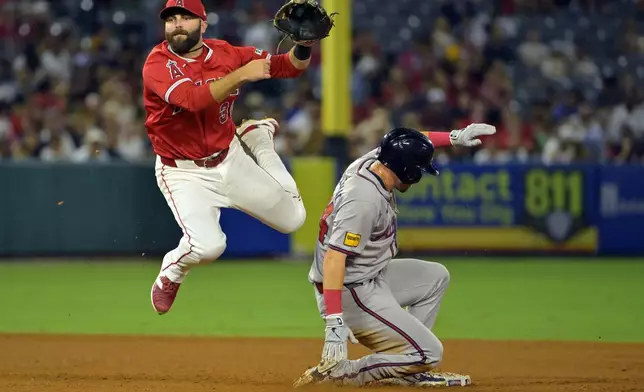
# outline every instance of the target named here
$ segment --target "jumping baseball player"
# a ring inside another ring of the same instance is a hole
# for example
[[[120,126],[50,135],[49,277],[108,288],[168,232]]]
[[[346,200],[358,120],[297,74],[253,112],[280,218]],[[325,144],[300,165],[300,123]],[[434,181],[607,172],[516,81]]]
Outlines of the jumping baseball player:
[[[207,26],[206,10],[200,0],[169,0],[159,15],[165,24],[165,41],[153,48],[143,67],[144,101],[147,114],[145,126],[157,157],[155,172],[158,185],[183,232],[179,245],[164,256],[161,269],[151,289],[152,307],[161,315],[170,310],[181,284],[192,267],[209,263],[219,258],[226,248],[226,237],[219,224],[220,208],[233,208],[242,210],[282,233],[292,233],[305,222],[306,213],[296,184],[274,149],[273,137],[279,126],[273,119],[247,121],[237,128],[232,119],[233,106],[243,84],[270,78],[295,78],[302,74],[310,62],[311,46],[317,41],[298,42],[288,53],[273,55],[257,48],[234,46],[223,40],[202,38]],[[244,142],[256,159],[257,163],[241,147]]]
[[[325,382],[361,386],[373,383],[418,386],[465,386],[471,383],[469,376],[433,371],[442,359],[443,349],[441,342],[432,332],[442,298],[449,284],[450,276],[443,264],[412,259],[394,259],[398,251],[395,191],[406,192],[411,185],[419,182],[423,172],[439,175],[432,162],[435,146],[426,135],[412,129],[398,128],[389,132],[381,141],[379,148],[368,153],[351,164],[336,187],[332,198],[321,218],[317,248],[308,279],[313,283],[319,311],[326,323],[325,340],[320,363],[307,371],[295,382],[294,386]],[[479,136],[495,134],[495,127],[484,124],[473,124],[464,129],[430,136],[437,146],[451,145],[470,146],[481,144]],[[357,360],[347,360],[347,339],[358,342],[375,352]]]

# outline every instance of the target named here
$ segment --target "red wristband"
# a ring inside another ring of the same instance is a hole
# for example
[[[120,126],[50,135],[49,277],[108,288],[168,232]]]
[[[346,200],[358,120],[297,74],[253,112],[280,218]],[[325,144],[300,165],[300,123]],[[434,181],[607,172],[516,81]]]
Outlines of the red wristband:
[[[342,313],[342,290],[335,289],[324,289],[323,293],[324,297],[324,301],[326,310],[326,315],[337,314]]]
[[[448,132],[426,132],[427,137],[431,140],[435,147],[446,147],[451,146],[450,133]]]

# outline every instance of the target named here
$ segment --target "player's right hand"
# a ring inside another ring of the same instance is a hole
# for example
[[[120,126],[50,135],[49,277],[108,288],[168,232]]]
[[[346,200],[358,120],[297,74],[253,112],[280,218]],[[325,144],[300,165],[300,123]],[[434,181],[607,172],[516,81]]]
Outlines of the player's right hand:
[[[259,59],[251,61],[241,68],[239,69],[240,75],[243,80],[247,82],[252,82],[270,78],[271,76],[270,72],[271,60],[269,59]]]
[[[325,331],[325,341],[322,356],[322,362],[331,363],[335,363],[347,358],[347,340],[351,339],[352,342],[356,342],[355,338],[347,325],[345,324],[341,314],[332,314],[325,317],[326,326]]]
[[[492,125],[481,123],[474,123],[467,126],[466,128],[458,130],[454,130],[450,132],[450,140],[452,145],[455,146],[473,147],[483,144],[479,136],[486,136],[496,134],[496,128]]]

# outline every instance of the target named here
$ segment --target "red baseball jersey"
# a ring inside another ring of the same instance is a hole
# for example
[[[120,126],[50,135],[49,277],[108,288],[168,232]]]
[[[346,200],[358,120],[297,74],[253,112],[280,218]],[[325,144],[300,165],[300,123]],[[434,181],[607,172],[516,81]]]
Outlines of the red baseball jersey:
[[[208,83],[223,77],[255,59],[271,58],[271,78],[291,78],[300,76],[303,71],[294,67],[289,58],[289,53],[274,55],[254,47],[242,46],[234,46],[223,40],[211,39],[204,39],[205,50],[199,58],[192,59],[182,57],[173,52],[166,41],[154,47],[147,58],[143,67],[143,96],[146,113],[145,125],[155,153],[161,156],[172,159],[199,159],[207,157],[227,148],[234,136],[236,127],[232,119],[233,104],[239,95],[239,89],[230,94],[225,100],[219,103],[214,100],[209,91]]]

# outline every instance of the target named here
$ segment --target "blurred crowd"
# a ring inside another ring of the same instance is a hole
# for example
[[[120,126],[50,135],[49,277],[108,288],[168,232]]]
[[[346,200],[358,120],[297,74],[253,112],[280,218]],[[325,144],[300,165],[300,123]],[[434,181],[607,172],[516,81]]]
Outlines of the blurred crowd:
[[[531,162],[560,163],[589,162],[644,163],[644,0],[435,0],[424,2],[405,0],[385,4],[379,0],[353,0],[353,63],[351,91],[354,127],[349,135],[352,159],[373,148],[385,132],[395,126],[444,131],[464,127],[475,121],[497,125],[498,135],[486,139],[483,147],[476,149],[453,149],[442,151],[438,158],[442,162],[469,161],[479,163]],[[134,162],[150,160],[153,156],[145,131],[141,94],[141,67],[151,47],[163,39],[162,23],[157,17],[162,1],[88,0],[0,0],[0,41],[4,49],[0,55],[0,159],[84,162],[122,160]],[[234,120],[269,115],[283,123],[276,147],[283,156],[320,154],[325,136],[320,128],[321,73],[319,46],[314,48],[311,70],[297,80],[269,80],[246,86],[235,107]],[[269,22],[282,0],[205,0],[210,26],[206,36],[225,39],[236,45],[252,45],[274,53],[281,38]],[[288,41],[280,46],[280,53],[291,47]]]

